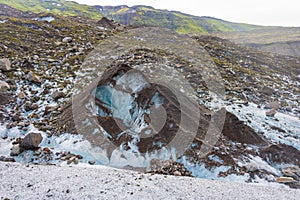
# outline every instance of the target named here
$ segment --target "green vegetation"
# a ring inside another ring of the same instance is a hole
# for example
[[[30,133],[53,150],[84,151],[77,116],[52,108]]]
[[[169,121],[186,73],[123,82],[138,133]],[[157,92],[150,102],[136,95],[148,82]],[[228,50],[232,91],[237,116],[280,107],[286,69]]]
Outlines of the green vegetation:
[[[176,31],[183,34],[200,34],[222,32],[243,31],[256,30],[262,28],[262,26],[249,25],[247,24],[233,23],[209,17],[199,17],[185,14],[178,12],[164,10],[160,10],[149,7],[141,6],[136,6],[134,7],[122,8],[118,11],[108,10],[112,8],[108,8],[104,7],[105,11],[109,13],[108,16],[126,25],[143,26],[155,26],[168,28]]]
[[[0,4],[6,4],[14,8],[18,9],[22,11],[29,11],[35,13],[52,13],[60,15],[69,16],[79,16],[86,17],[94,19],[99,19],[102,17],[102,13],[101,13],[95,8],[91,6],[79,4],[71,1],[57,0],[8,0],[10,1],[5,0],[0,0]]]
[[[111,18],[120,23],[125,25],[142,26],[152,26],[168,28],[176,31],[182,34],[190,34],[197,35],[201,34],[233,32],[250,31],[265,29],[270,29],[270,27],[258,26],[253,25],[229,22],[214,18],[208,17],[199,17],[172,11],[155,9],[147,6],[136,6],[132,7],[122,6],[105,6],[100,8],[104,10],[102,14],[97,7],[79,4],[75,2],[62,0],[8,0],[0,0],[0,4],[6,4],[14,8],[24,11],[28,11],[36,13],[52,13],[57,15],[70,16],[80,16],[98,20],[106,13],[108,18]]]

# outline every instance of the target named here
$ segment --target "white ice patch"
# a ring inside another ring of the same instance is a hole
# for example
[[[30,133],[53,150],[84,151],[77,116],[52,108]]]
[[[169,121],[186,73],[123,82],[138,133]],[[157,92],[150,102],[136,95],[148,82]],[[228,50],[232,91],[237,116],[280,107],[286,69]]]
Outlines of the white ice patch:
[[[241,105],[227,105],[226,110],[236,115],[240,120],[245,122],[249,126],[253,128],[257,132],[262,133],[268,139],[274,142],[286,144],[292,146],[300,151],[300,118],[283,113],[277,112],[275,117],[266,117],[266,110],[259,108],[255,103],[249,103],[249,106]],[[279,130],[275,128],[281,128]]]
[[[255,156],[249,155],[250,159],[250,162],[244,165],[247,169],[247,165],[252,165],[259,170],[264,170],[278,176],[280,176],[280,171],[269,165],[266,161],[262,160],[263,159],[257,156]]]
[[[42,17],[36,18],[33,20],[40,21],[45,21],[50,22],[55,20],[55,18],[51,16],[45,16],[47,17]]]
[[[231,167],[229,166],[224,166],[216,167],[210,170],[208,170],[205,166],[205,164],[196,164],[192,163],[186,159],[187,158],[183,156],[182,158],[177,161],[181,163],[191,172],[192,172],[192,175],[199,178],[212,179],[216,180],[219,179],[224,179],[220,177],[219,178],[219,173],[228,171]]]
[[[144,76],[143,76],[139,73],[134,73],[128,72],[118,79],[117,78],[116,84],[117,86],[121,86],[121,88],[128,91],[129,90],[131,90],[132,93],[137,93],[144,89],[145,87],[149,86],[149,84],[145,78]]]
[[[39,131],[32,125],[29,126],[27,131],[22,131],[16,127],[9,129],[6,128],[6,124],[2,125],[0,125],[0,156],[9,156],[10,154],[11,149],[13,145],[12,143],[16,138],[23,137],[27,134],[31,132],[40,133],[40,131]],[[1,139],[5,137],[7,139]],[[17,158],[16,160],[18,161],[19,159]]]
[[[156,92],[154,96],[152,97],[151,101],[152,105],[153,103],[156,109],[157,108],[161,106],[163,104],[164,100],[160,97],[158,93]]]

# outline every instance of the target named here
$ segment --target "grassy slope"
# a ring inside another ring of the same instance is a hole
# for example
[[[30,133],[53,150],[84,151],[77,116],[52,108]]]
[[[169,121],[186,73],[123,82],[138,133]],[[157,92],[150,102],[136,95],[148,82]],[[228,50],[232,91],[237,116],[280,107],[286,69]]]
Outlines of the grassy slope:
[[[201,33],[225,32],[238,31],[244,31],[255,30],[263,28],[262,26],[258,26],[246,24],[234,23],[229,22],[209,17],[199,17],[185,14],[178,12],[164,10],[160,10],[149,7],[137,6],[132,8],[126,9],[123,8],[117,11],[109,11],[109,16],[113,18],[117,21],[122,22],[128,25],[156,26],[169,28],[181,33],[185,34],[190,33],[194,34]],[[132,11],[136,11],[136,15],[135,13],[133,17]]]
[[[67,16],[81,16],[90,18],[95,19],[99,19],[102,17],[102,13],[101,13],[94,8],[90,6],[79,4],[75,2],[70,1],[58,0],[26,0],[0,0],[0,4],[6,4],[14,8],[24,11],[30,11],[36,13],[46,12],[50,12],[56,14]]]
[[[247,24],[229,22],[209,17],[200,17],[184,14],[179,12],[155,9],[147,6],[136,6],[132,7],[122,6],[117,7],[103,7],[105,12],[110,14],[108,16],[126,25],[147,26],[155,26],[168,28],[183,34],[192,34],[219,33],[223,35],[217,35],[225,38],[230,39],[239,43],[257,43],[257,41],[263,41],[259,43],[271,43],[275,41],[269,39],[272,38],[276,41],[281,41],[282,31],[290,33],[283,35],[290,37],[295,34],[294,30],[290,30],[285,28],[271,27],[258,26]],[[104,15],[95,7],[79,4],[75,2],[62,0],[0,0],[0,4],[6,4],[17,9],[24,11],[30,11],[35,13],[48,12],[55,14],[67,16],[81,16],[93,19],[99,19]],[[265,34],[271,34],[273,35],[265,37]],[[275,37],[274,32],[275,28],[277,33]],[[297,31],[297,39],[299,39]],[[284,42],[288,40],[285,39]],[[266,40],[271,40],[267,42]]]
[[[123,7],[118,10],[110,8],[108,15],[118,21],[127,25],[148,26],[156,26],[169,28],[181,33],[186,34],[190,33],[193,34],[197,34],[217,32],[244,31],[253,30],[261,28],[260,26],[227,22],[222,20],[206,17],[198,17],[177,12],[162,10],[158,10],[150,7],[142,6],[136,6],[132,8]],[[24,11],[30,11],[35,13],[46,12],[67,16],[81,16],[99,20],[102,16],[102,13],[94,7],[80,4],[71,1],[59,0],[15,0],[0,0],[0,3],[6,4],[17,9]],[[132,10],[136,10],[136,14],[131,13]]]

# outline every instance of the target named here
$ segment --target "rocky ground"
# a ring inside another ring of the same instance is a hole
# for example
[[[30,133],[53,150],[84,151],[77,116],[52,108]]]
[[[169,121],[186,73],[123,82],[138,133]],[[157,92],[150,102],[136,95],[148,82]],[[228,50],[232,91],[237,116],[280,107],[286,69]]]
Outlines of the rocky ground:
[[[57,164],[66,163],[72,165],[80,163],[101,164],[147,171],[153,173],[200,177],[204,178],[246,182],[258,182],[264,184],[283,183],[295,188],[299,188],[300,173],[299,169],[300,163],[299,96],[299,58],[276,56],[242,47],[216,37],[204,36],[189,38],[197,48],[205,48],[221,75],[225,86],[226,99],[216,100],[209,94],[207,86],[202,79],[205,66],[201,68],[191,65],[191,61],[170,51],[152,48],[140,49],[138,43],[130,47],[130,51],[115,57],[110,69],[102,72],[106,78],[96,84],[96,87],[101,88],[111,85],[117,88],[115,92],[127,92],[116,83],[120,74],[141,66],[146,67],[143,62],[178,70],[185,76],[193,88],[198,102],[187,109],[196,108],[200,111],[199,127],[190,147],[182,157],[164,162],[160,160],[141,160],[125,151],[131,151],[136,147],[143,153],[161,148],[174,138],[180,126],[178,103],[169,90],[158,85],[151,85],[137,92],[137,97],[133,101],[142,112],[141,118],[147,125],[147,110],[151,103],[144,100],[158,96],[165,102],[160,104],[168,111],[166,126],[157,135],[132,144],[135,136],[129,132],[119,135],[121,131],[112,116],[112,110],[105,109],[105,99],[100,95],[96,104],[103,112],[95,116],[89,116],[91,121],[95,120],[103,128],[98,130],[89,128],[89,121],[82,119],[84,129],[91,134],[83,135],[75,126],[73,117],[94,107],[85,107],[94,93],[85,92],[81,107],[73,107],[71,100],[76,79],[87,56],[100,42],[100,49],[103,41],[108,41],[127,29],[123,26],[105,19],[99,22],[77,17],[70,18],[51,15],[33,15],[12,9],[11,13],[5,13],[0,16],[0,99],[0,160],[8,162],[14,161],[39,164]],[[221,110],[225,115],[224,127],[220,130],[223,134],[205,157],[201,156],[200,148],[206,145],[205,134],[214,111],[220,103],[228,111]],[[122,146],[124,151],[121,156],[115,151],[104,152],[98,145],[104,143],[103,133],[116,146]],[[132,165],[126,165],[127,158],[131,158]],[[174,74],[170,74],[169,80],[177,79]],[[97,68],[86,69],[85,73],[89,73]],[[194,122],[193,116],[186,116]],[[144,124],[139,124],[139,128]]]

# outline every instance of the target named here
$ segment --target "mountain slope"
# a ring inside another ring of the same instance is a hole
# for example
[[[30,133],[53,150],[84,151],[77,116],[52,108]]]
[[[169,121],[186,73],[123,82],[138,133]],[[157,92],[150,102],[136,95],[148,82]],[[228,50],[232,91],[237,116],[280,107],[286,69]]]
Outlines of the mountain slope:
[[[236,43],[241,44],[260,49],[261,50],[277,54],[295,56],[300,56],[300,28],[296,27],[277,27],[263,30],[243,31],[242,32],[220,33],[216,34],[216,36],[224,38],[232,41]]]
[[[152,8],[154,7],[144,6],[136,6],[130,7],[124,5],[120,6],[95,6],[98,10],[107,16],[125,25],[142,26],[152,26],[165,27],[176,31],[183,34],[192,33],[203,33],[220,32],[241,31],[245,31],[259,29],[263,26],[258,26],[246,24],[238,23],[233,23],[210,17],[201,17],[189,15],[174,11],[162,10]]]
[[[219,32],[246,31],[260,29],[264,26],[259,26],[237,23],[233,23],[209,17],[198,17],[174,11],[160,10],[147,6],[135,6],[131,7],[125,6],[91,6],[79,4],[71,1],[57,0],[30,0],[26,1],[20,0],[14,0],[8,1],[4,0],[0,0],[0,4],[5,4],[22,11],[29,11],[35,13],[39,13],[43,12],[57,14],[67,16],[77,16],[86,17],[94,19],[99,19],[104,15],[117,21],[124,25],[143,26],[152,26],[165,27],[177,31],[178,33],[189,34],[187,33],[195,34]]]
[[[29,11],[35,13],[41,13],[41,12],[57,14],[67,16],[79,16],[86,17],[94,19],[99,19],[102,17],[102,13],[99,12],[94,8],[90,6],[86,5],[79,4],[75,2],[71,1],[57,0],[25,0],[27,1],[21,0],[9,0],[11,1],[4,0],[0,0],[0,4],[5,4],[22,11]]]

